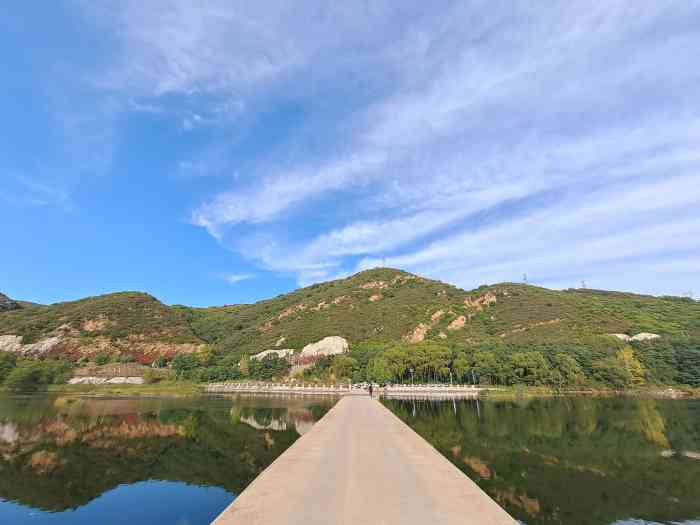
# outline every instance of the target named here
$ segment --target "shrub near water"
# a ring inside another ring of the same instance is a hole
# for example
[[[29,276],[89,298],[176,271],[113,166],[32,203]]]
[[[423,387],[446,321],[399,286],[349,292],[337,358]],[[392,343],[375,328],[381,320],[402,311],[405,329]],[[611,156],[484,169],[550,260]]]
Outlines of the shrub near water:
[[[5,379],[11,372],[15,368],[16,364],[16,357],[12,354],[0,353],[0,384],[2,384]]]
[[[19,361],[7,374],[2,384],[9,390],[15,392],[33,392],[41,389],[51,384],[56,384],[65,383],[70,375],[72,367],[70,363],[63,361]]]
[[[36,366],[24,366],[13,369],[5,380],[5,385],[10,391],[17,392],[32,392],[38,390],[41,383],[41,372]]]

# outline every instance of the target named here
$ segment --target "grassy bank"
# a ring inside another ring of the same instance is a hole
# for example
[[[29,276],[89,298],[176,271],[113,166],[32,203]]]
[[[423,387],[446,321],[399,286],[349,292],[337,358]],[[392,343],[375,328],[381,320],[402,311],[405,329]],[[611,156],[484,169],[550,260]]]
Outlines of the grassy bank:
[[[121,384],[83,385],[71,385],[67,384],[57,385],[51,385],[42,392],[69,394],[105,395],[122,396],[181,396],[198,395],[204,393],[204,385],[190,382],[176,381],[178,382],[164,382],[156,384],[145,384],[141,385]]]
[[[508,386],[495,388],[487,392],[488,397],[494,399],[518,399],[559,396],[590,396],[597,397],[620,396],[627,396],[666,399],[700,399],[700,389],[685,387],[656,385],[618,390],[605,388],[591,388],[583,387],[575,389],[556,389],[548,387],[538,387]]]

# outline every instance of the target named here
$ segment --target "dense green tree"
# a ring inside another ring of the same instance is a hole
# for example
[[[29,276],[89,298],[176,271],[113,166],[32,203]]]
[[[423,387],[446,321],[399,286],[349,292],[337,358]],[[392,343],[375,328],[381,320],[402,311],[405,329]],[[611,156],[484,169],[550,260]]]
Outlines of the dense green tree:
[[[392,371],[391,366],[387,359],[383,357],[378,357],[371,360],[368,365],[367,372],[367,379],[374,382],[383,383],[390,381],[394,378],[394,374]]]
[[[249,376],[254,379],[266,381],[286,375],[290,366],[288,361],[275,355],[269,355],[261,359],[251,359],[248,364],[249,370]]]
[[[551,384],[552,380],[552,369],[548,359],[540,352],[535,351],[531,352],[518,352],[512,355],[511,359],[513,368],[513,376],[510,377],[510,382],[516,382],[528,385],[542,385]]]
[[[334,375],[338,378],[351,378],[358,365],[357,359],[343,355],[339,355],[334,358],[331,367]]]
[[[42,384],[42,372],[39,366],[32,365],[15,367],[8,375],[4,383],[9,390],[15,392],[33,392],[38,390]]]
[[[195,369],[201,367],[201,363],[195,354],[183,353],[175,356],[172,362],[172,367],[176,372],[177,376],[181,378],[188,377],[191,372]]]
[[[229,367],[225,366],[210,366],[196,369],[193,374],[193,379],[199,382],[215,382],[237,380],[241,378],[242,376],[241,372],[238,366]]]
[[[700,346],[693,349],[689,348],[678,349],[676,352],[678,363],[678,370],[677,381],[681,383],[690,385],[696,387],[700,387]]]
[[[0,382],[1,384],[4,380],[16,366],[16,358],[14,354],[6,353],[0,353]]]
[[[472,365],[466,355],[462,354],[458,354],[458,355],[452,362],[452,370],[456,380],[459,382],[466,380],[468,383],[470,381],[469,374],[472,369]]]
[[[585,380],[585,375],[582,368],[573,356],[563,353],[557,353],[554,357],[554,363],[556,376],[554,376],[556,385],[560,387],[566,385],[574,386],[582,384]]]
[[[607,357],[593,363],[594,378],[599,381],[617,388],[624,388],[632,384],[633,378],[630,372],[620,360],[615,357]]]
[[[501,368],[499,362],[495,353],[488,351],[482,351],[474,354],[474,362],[473,369],[478,379],[479,383],[484,384],[491,384],[496,383],[499,377]]]

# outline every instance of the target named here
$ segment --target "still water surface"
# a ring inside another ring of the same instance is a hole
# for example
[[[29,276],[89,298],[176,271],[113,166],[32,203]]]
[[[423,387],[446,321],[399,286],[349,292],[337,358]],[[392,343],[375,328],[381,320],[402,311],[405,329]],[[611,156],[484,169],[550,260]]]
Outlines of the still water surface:
[[[139,524],[156,523],[187,525],[209,524],[244,488],[331,407],[335,400],[295,398],[234,398],[124,399],[61,397],[0,397],[0,524]],[[519,401],[429,401],[391,400],[384,403],[469,476],[520,521],[528,525],[580,525],[700,523],[700,401],[667,401],[621,398],[560,398]]]
[[[700,400],[682,401],[624,398],[553,398],[518,401],[431,401],[387,400],[386,405],[473,480],[512,515],[526,525],[589,525],[669,523],[700,524]]]
[[[335,401],[331,399],[287,398],[207,398],[149,399],[54,397],[0,397],[0,524],[71,525],[151,524],[207,525],[265,468],[328,411]]]

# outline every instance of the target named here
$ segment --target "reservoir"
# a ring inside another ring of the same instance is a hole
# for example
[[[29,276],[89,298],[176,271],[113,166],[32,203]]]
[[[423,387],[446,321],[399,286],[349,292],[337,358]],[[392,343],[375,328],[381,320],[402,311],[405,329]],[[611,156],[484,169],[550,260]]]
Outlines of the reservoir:
[[[266,468],[333,407],[337,398],[319,396],[271,397],[237,395],[232,397],[128,398],[60,396],[0,397],[0,524],[161,524],[208,525]],[[700,400],[660,400],[623,397],[558,397],[516,400],[477,399],[453,400],[386,399],[381,402],[521,523],[527,525],[603,525],[700,524]]]

